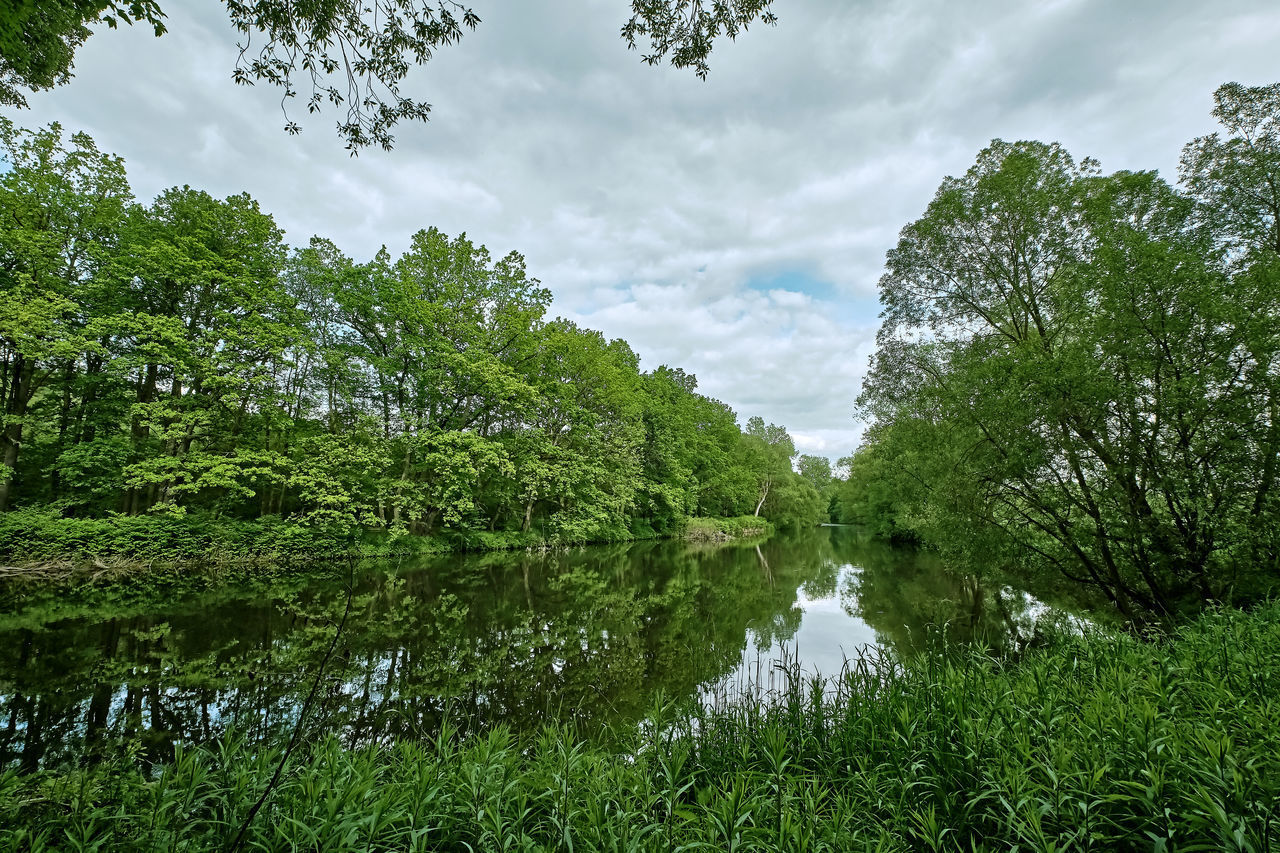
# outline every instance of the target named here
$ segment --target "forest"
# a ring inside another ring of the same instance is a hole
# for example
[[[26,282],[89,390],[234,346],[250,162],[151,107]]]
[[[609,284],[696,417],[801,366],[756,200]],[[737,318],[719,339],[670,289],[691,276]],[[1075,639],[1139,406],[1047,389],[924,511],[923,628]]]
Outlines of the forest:
[[[404,254],[355,261],[327,238],[290,248],[272,217],[245,193],[220,200],[189,186],[169,188],[148,205],[133,201],[122,159],[101,151],[85,133],[64,135],[59,125],[28,131],[4,120],[0,126],[6,170],[0,174],[0,398],[4,399],[0,507],[9,513],[5,551],[32,555],[74,528],[63,547],[124,551],[144,548],[142,540],[210,526],[222,531],[218,546],[253,550],[255,537],[275,544],[373,533],[463,538],[472,546],[610,541],[677,533],[690,517],[760,516],[783,528],[827,520],[830,469],[824,458],[798,456],[786,429],[752,416],[742,428],[730,407],[697,393],[697,379],[676,366],[644,370],[629,344],[548,315],[553,294],[529,273],[519,253],[493,258],[484,246],[428,228],[413,235]],[[111,534],[81,522],[111,518]]]

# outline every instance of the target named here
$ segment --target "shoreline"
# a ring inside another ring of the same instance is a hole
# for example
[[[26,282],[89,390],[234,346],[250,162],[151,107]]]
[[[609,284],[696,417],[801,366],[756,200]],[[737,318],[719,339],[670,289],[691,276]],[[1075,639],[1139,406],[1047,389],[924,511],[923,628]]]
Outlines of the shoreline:
[[[722,543],[768,538],[777,530],[763,518],[688,518],[675,530],[659,533],[650,530],[627,535],[621,530],[573,541],[514,531],[460,531],[431,535],[378,531],[333,531],[285,520],[224,521],[213,525],[206,519],[139,517],[63,518],[48,512],[26,509],[0,515],[0,586],[41,581],[60,585],[76,581],[109,583],[144,574],[190,569],[213,575],[269,567],[302,568],[309,564],[338,560],[359,561],[506,551],[546,552],[580,547],[661,540]],[[37,529],[15,533],[22,521],[29,521]]]

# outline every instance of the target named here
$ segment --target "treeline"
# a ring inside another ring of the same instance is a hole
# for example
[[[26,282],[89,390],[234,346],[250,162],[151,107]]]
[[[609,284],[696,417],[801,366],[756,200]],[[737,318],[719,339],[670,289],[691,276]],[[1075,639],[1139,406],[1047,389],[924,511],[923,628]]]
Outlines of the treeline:
[[[68,517],[201,514],[226,519],[287,518],[309,526],[431,534],[455,531],[507,531],[554,542],[613,539],[673,532],[687,517],[760,515],[783,527],[825,520],[826,503],[791,467],[796,450],[785,430],[753,417],[742,430],[729,406],[696,393],[696,377],[666,365],[647,373],[627,343],[546,315],[552,294],[528,274],[520,254],[494,259],[483,246],[430,229],[415,234],[406,253],[357,263],[326,239],[290,250],[273,220],[247,194],[218,199],[189,187],[168,189],[147,206],[133,202],[122,159],[100,151],[84,133],[64,141],[58,125],[31,131],[0,123],[4,171],[0,176],[0,394],[4,399],[0,509],[44,507]]]
[[[1276,482],[1280,448],[1280,85],[1252,88],[1230,83],[1216,91],[1214,113],[1224,130],[1192,141],[1183,150],[1177,188],[1150,172],[1103,174],[1094,160],[1075,161],[1059,144],[994,141],[963,176],[945,180],[922,218],[904,228],[880,284],[884,322],[872,368],[858,404],[872,425],[838,492],[842,517],[871,525],[881,536],[922,540],[977,569],[998,566],[1026,575],[1059,575],[1132,617],[1173,616],[1219,601],[1249,602],[1274,593],[1280,573],[1280,497]]]

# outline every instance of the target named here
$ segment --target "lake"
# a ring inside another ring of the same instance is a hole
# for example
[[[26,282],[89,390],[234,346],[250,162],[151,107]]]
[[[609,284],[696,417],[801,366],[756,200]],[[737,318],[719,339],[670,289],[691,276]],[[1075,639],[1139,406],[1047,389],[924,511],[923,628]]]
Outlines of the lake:
[[[504,724],[520,731],[558,720],[590,735],[608,722],[642,719],[658,697],[705,702],[771,683],[780,660],[829,676],[866,647],[888,647],[903,655],[916,654],[932,633],[1001,650],[1026,642],[1051,611],[1027,593],[949,572],[931,555],[874,542],[852,528],[826,527],[751,543],[716,545],[667,540],[535,552],[498,552],[376,563],[274,577],[256,583],[178,595],[155,583],[140,593],[79,610],[47,604],[4,613],[0,620],[0,766],[65,766],[107,751],[136,750],[142,759],[168,760],[176,744],[209,741],[230,729],[255,738],[290,728],[310,696],[309,728],[339,731],[351,743],[433,732],[446,715],[464,729]]]

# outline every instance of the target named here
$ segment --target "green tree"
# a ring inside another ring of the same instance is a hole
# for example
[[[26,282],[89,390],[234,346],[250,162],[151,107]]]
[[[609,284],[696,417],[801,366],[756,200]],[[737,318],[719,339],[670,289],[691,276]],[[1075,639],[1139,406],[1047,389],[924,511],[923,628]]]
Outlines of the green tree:
[[[131,196],[121,159],[99,151],[87,134],[75,134],[65,144],[59,124],[35,131],[25,131],[0,118],[0,155],[8,167],[0,174],[0,397],[4,404],[0,416],[0,512],[7,507],[20,451],[32,432],[27,423],[35,396],[51,382],[61,383],[65,405],[58,411],[58,429],[65,435],[69,425],[71,394],[86,388],[74,385],[86,353],[100,354],[90,326],[111,295],[100,279],[100,272],[114,250]]]
[[[820,494],[826,494],[832,483],[832,469],[830,460],[826,457],[803,454],[798,457],[797,466],[799,476]]]
[[[989,549],[992,540],[973,531],[993,531],[1024,556],[1023,565],[1051,568],[1105,593],[1126,616],[1146,611],[1169,615],[1196,603],[1257,594],[1277,560],[1263,521],[1274,502],[1264,470],[1275,451],[1268,408],[1273,397],[1277,292],[1232,275],[1198,222],[1195,205],[1148,172],[1101,177],[1090,160],[1078,165],[1058,145],[996,142],[963,177],[946,179],[924,217],[904,229],[881,283],[886,321],[861,404],[899,440],[914,438],[915,457],[950,456],[952,474],[923,468],[934,539]]]
[[[519,420],[505,425],[501,438],[510,448],[515,472],[502,486],[502,515],[515,509],[522,531],[528,532],[539,506],[544,512],[543,529],[566,541],[580,541],[612,533],[614,538],[625,532],[628,517],[634,512],[641,486],[641,398],[637,356],[623,340],[608,341],[600,333],[579,328],[567,320],[557,319],[541,327],[533,353],[521,366],[534,392],[531,402],[521,410]]]
[[[784,428],[771,423],[767,425],[760,416],[754,416],[749,419],[743,434],[743,447],[750,466],[755,472],[758,488],[753,515],[759,516],[775,484],[793,472],[791,466],[795,451],[794,444]]]
[[[819,519],[820,489],[791,470],[794,446],[784,428],[754,418],[744,435],[731,408],[697,393],[697,377],[669,366],[643,373],[629,344],[545,315],[551,297],[514,252],[498,260],[469,240],[426,228],[397,259],[384,250],[359,264],[322,238],[290,254],[274,221],[247,194],[218,199],[189,187],[167,189],[150,206],[130,205],[122,164],[79,135],[64,147],[58,127],[29,134],[4,124],[8,170],[0,178],[5,205],[0,215],[0,387],[5,401],[3,503],[42,504],[65,515],[128,514],[125,538],[176,535],[182,544],[150,542],[159,552],[193,555],[231,530],[237,547],[333,544],[366,529],[447,536],[470,545],[617,540],[678,532],[691,514],[745,515],[753,510],[782,526],[804,526]],[[130,549],[115,540],[91,545],[119,553]],[[806,460],[810,478],[826,476]]]
[[[147,210],[135,210],[111,269],[114,278],[131,296],[121,312],[103,322],[126,343],[108,368],[133,378],[136,392],[129,420],[135,457],[125,473],[127,512],[139,513],[159,504],[173,506],[180,496],[211,492],[248,500],[256,494],[254,483],[279,480],[287,450],[271,437],[287,431],[282,422],[289,417],[280,397],[281,361],[299,336],[299,321],[279,276],[286,254],[280,230],[249,196],[241,194],[222,200],[186,187],[167,190]],[[264,427],[262,443],[238,440],[251,419]]]
[[[1218,132],[1194,140],[1183,149],[1180,171],[1182,182],[1192,196],[1202,203],[1203,218],[1210,228],[1234,249],[1252,252],[1280,253],[1280,83],[1257,87],[1246,87],[1236,82],[1222,85],[1215,93],[1214,114],[1229,135],[1225,138]]]
[[[113,28],[120,22],[131,24],[136,21],[151,24],[157,36],[164,32],[162,13],[154,0],[25,0],[9,0],[0,19],[0,104],[21,107],[27,106],[22,89],[38,90],[47,89],[69,82],[75,50],[91,35],[90,24],[102,22]]]

